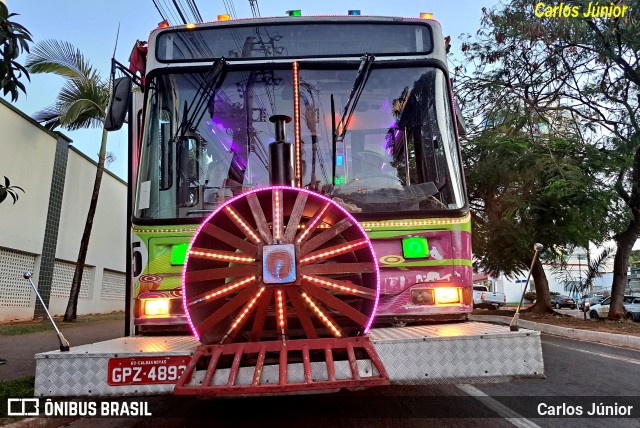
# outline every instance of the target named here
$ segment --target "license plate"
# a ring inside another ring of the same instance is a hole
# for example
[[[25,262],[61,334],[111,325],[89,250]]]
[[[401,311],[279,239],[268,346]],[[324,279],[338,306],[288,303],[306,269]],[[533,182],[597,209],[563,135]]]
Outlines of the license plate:
[[[165,384],[176,383],[185,370],[191,358],[188,356],[161,356],[159,357],[147,357],[113,358],[109,359],[108,366],[108,385],[112,386],[133,385]]]

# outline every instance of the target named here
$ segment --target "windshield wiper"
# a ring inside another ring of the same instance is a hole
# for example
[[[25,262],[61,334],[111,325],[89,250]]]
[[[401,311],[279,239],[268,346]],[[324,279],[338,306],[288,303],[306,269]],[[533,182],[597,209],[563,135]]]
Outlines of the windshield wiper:
[[[213,102],[217,89],[221,86],[226,69],[227,64],[225,58],[219,58],[214,61],[203,80],[197,88],[194,97],[189,106],[185,103],[181,123],[174,138],[175,142],[179,137],[182,138],[189,132],[194,130],[193,125],[201,121],[209,101]]]
[[[331,94],[332,133],[332,177],[331,186],[335,185],[336,156],[337,144],[338,141],[342,142],[347,131],[347,125],[349,122],[368,79],[370,74],[370,68],[375,60],[374,56],[367,53],[361,59],[360,65],[355,79],[353,87],[345,105],[344,111],[339,123],[339,130],[336,126],[335,119],[335,107],[333,94]]]
[[[372,55],[367,53],[362,58],[356,77],[354,81],[354,85],[348,98],[341,118],[339,124],[339,129],[333,129],[336,141],[342,142],[346,133],[348,124],[354,111],[356,106],[365,86],[370,74],[370,68],[376,58]]]

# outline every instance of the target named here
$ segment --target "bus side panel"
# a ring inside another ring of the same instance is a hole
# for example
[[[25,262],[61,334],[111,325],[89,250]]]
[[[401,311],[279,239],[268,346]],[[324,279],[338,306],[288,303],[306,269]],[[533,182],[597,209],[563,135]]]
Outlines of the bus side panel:
[[[171,330],[175,330],[176,326],[183,325],[185,329],[187,324],[182,302],[181,276],[184,263],[184,255],[193,235],[193,230],[165,226],[147,230],[143,229],[136,229],[132,230],[133,284],[133,293],[135,304],[135,324],[143,329],[147,327],[153,327],[154,331],[162,331],[163,326],[171,326]],[[167,300],[168,313],[147,313],[145,306],[148,301]]]
[[[371,233],[381,272],[380,297],[377,315],[378,322],[401,320],[407,321],[445,318],[450,315],[454,319],[472,311],[472,277],[471,232],[466,228],[451,227],[447,230],[416,231],[378,232]],[[429,251],[428,257],[414,259],[404,258],[402,247],[402,237],[421,236],[427,239]],[[435,290],[440,288],[455,289],[458,297],[455,302],[437,303]],[[425,299],[412,293],[413,289],[425,291],[431,297]]]

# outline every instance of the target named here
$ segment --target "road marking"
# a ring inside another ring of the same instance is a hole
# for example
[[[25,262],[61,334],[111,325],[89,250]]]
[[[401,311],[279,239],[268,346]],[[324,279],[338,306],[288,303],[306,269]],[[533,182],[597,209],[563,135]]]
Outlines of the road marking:
[[[481,403],[501,416],[511,423],[513,425],[519,428],[540,428],[538,425],[527,419],[498,401],[471,385],[467,384],[461,384],[456,387],[481,402]]]
[[[626,362],[628,363],[640,365],[640,360],[609,354],[591,351],[570,347],[563,345],[549,342],[545,342],[546,345],[549,345],[563,348],[564,349],[568,349],[589,354]]]

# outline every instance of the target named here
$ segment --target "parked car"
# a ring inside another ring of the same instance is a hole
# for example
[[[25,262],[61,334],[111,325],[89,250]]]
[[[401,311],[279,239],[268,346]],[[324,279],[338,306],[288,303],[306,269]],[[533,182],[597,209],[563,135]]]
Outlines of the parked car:
[[[551,296],[551,305],[557,309],[567,307],[573,309],[577,308],[577,304],[576,300],[568,296],[558,295]]]
[[[499,292],[493,292],[489,290],[486,286],[474,285],[473,288],[473,304],[474,308],[498,309],[506,303],[506,294]]]
[[[595,305],[600,303],[604,300],[604,296],[593,296],[587,300],[588,304],[588,305],[587,309]],[[579,299],[578,304],[578,308],[580,311],[584,311],[584,307],[585,299]]]
[[[627,312],[626,315],[627,319],[635,321],[640,321],[640,297],[636,296],[635,295],[629,304],[623,304]]]
[[[637,321],[640,321],[640,296],[625,295],[624,298],[623,305],[627,313],[627,318]],[[589,313],[590,318],[595,319],[606,318],[609,312],[611,297],[606,297],[602,302],[591,307]]]

